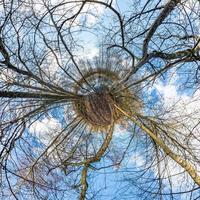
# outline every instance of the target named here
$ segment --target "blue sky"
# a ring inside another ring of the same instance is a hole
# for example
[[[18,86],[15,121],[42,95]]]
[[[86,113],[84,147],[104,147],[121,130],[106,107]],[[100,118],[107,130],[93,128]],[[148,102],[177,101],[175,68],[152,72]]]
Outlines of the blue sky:
[[[92,194],[98,192],[93,200],[110,200],[114,199],[127,200],[147,199],[148,200],[159,199],[152,194],[144,193],[143,189],[151,190],[155,187],[156,181],[151,180],[157,179],[158,170],[153,154],[153,142],[129,120],[124,120],[122,125],[115,127],[113,139],[107,152],[101,161],[93,164],[93,168],[89,169],[88,180],[89,185],[88,194],[88,198],[92,197]],[[192,62],[177,70],[173,68],[155,80],[149,83],[145,82],[138,87],[141,89],[140,97],[143,101],[144,105],[140,112],[143,116],[148,117],[158,116],[168,123],[178,127],[179,128],[177,132],[170,129],[170,134],[178,141],[183,142],[184,146],[186,141],[195,149],[200,145],[198,140],[199,132],[199,127],[200,93],[199,89],[191,87],[187,81],[191,74],[194,75]],[[101,46],[102,42],[116,32],[119,27],[118,21],[113,22],[114,18],[112,13],[109,9],[98,4],[84,7],[83,14],[77,17],[74,23],[70,30],[72,35],[67,32],[65,38],[72,50],[76,61],[90,60],[92,68],[96,67],[93,63],[95,56],[98,56],[105,46]],[[74,79],[80,80],[81,75],[77,71],[73,64],[68,62],[70,58],[67,51],[57,41],[56,29],[44,24],[50,19],[50,15],[45,15],[40,22],[39,30],[43,33],[43,35],[37,30],[31,29],[31,32],[20,32],[25,44],[23,47],[24,58],[27,58],[26,51],[34,46],[38,55],[48,52],[45,58],[45,62],[41,66],[45,73],[41,76],[46,80],[73,91],[73,79],[70,80],[67,74],[64,74],[61,67],[65,67]],[[27,127],[22,141],[18,143],[17,152],[13,152],[13,159],[10,164],[11,167],[18,165],[17,154],[25,158],[26,153],[30,154],[34,157],[41,155],[43,150],[61,133],[63,128],[73,120],[74,116],[74,104],[68,104],[65,102],[47,112],[39,118],[36,116]],[[53,165],[70,154],[76,143],[80,145],[80,149],[75,152],[77,156],[77,162],[81,162],[83,158],[81,151],[86,151],[87,144],[91,149],[87,151],[92,154],[100,148],[101,143],[105,138],[105,134],[93,132],[90,135],[90,129],[83,126],[70,132],[71,128],[70,126],[61,135],[59,140],[63,143],[59,149],[53,151],[50,147],[44,156],[48,156]],[[162,191],[166,193],[170,192],[170,184],[172,184],[173,191],[177,192],[182,189],[183,191],[193,186],[191,179],[183,171],[179,166],[167,157],[159,162],[163,177],[173,176],[169,181],[164,179]],[[54,183],[53,177],[57,175],[58,180],[54,180],[56,184],[62,187],[61,183],[66,183],[73,184],[73,180],[78,185],[80,181],[81,166],[68,166],[70,170],[77,169],[69,176],[64,176],[68,169],[59,169],[53,170],[50,178],[46,176],[44,177]],[[146,1],[140,1],[139,7],[130,6],[132,1],[117,0],[119,1],[113,1],[114,8],[119,9],[125,20],[135,12],[143,7]],[[56,20],[60,23],[59,19],[71,15],[80,7],[66,4],[60,10],[56,10],[54,15]],[[140,37],[126,46],[139,58],[142,54],[142,41]],[[127,31],[127,41],[134,34],[139,33],[142,28],[146,27],[150,22],[144,19],[142,23],[136,20],[135,27],[128,27],[135,32]],[[113,63],[112,69],[117,66],[117,59],[124,58],[121,62],[122,67],[118,69],[119,76],[126,71],[130,64],[124,64],[130,60],[123,57],[113,58]],[[137,77],[131,79],[131,82],[147,76],[153,71],[147,64],[138,71]],[[2,70],[0,77],[1,81],[9,82],[18,76],[7,70]],[[160,40],[155,39],[151,46],[150,50],[165,49],[170,45],[175,41],[163,42],[163,45],[159,46]],[[78,195],[77,189],[68,188],[67,189],[66,199],[75,199]],[[34,8],[37,15],[39,16],[47,10],[38,1]],[[46,47],[43,39],[44,35],[48,41],[52,41],[55,55]],[[184,200],[189,200],[189,194],[176,194],[173,199]],[[156,70],[164,66],[165,63],[156,58],[152,63],[156,66]],[[121,41],[119,31],[115,36],[111,37],[110,42],[116,43]],[[26,59],[35,73],[40,69],[35,66],[31,59]],[[9,44],[16,43],[16,38],[12,36],[11,30]],[[162,35],[162,32],[167,30],[168,26],[163,26],[159,31],[158,36]],[[194,136],[187,140],[190,129],[194,129]],[[157,1],[149,1],[148,8],[154,7]],[[80,64],[82,72],[88,71],[89,67]],[[23,150],[23,145],[29,150],[18,153],[19,148]],[[120,165],[115,165],[123,155],[124,158]],[[63,33],[70,24],[67,23],[63,25]],[[36,31],[36,47],[34,44],[33,35]],[[49,199],[54,200],[54,193],[49,195]],[[178,20],[185,20],[184,13]],[[15,52],[15,45],[11,45],[11,50]],[[195,155],[199,158],[199,152],[194,150]],[[187,8],[189,13],[190,0],[188,1]],[[106,31],[108,27],[112,27],[109,31],[108,36]],[[28,15],[29,11],[24,8],[24,12]],[[197,191],[192,198],[195,198],[199,192]],[[177,124],[173,124],[174,120],[178,120]],[[31,160],[25,160],[24,163],[31,162]],[[137,192],[141,196],[134,196]],[[170,196],[163,199],[172,199]],[[103,168],[100,170],[95,170],[95,168]],[[77,26],[78,23],[85,27]],[[58,3],[52,0],[52,4]],[[64,156],[59,152],[65,152]],[[143,182],[147,183],[143,188]],[[196,169],[200,170],[198,164]],[[61,198],[59,193],[57,199]],[[102,22],[101,27],[98,22]],[[175,175],[179,173],[183,173],[177,176]],[[160,4],[166,3],[165,0]],[[91,14],[85,14],[86,11]],[[54,24],[50,21],[50,25]],[[14,184],[14,178],[12,184]]]

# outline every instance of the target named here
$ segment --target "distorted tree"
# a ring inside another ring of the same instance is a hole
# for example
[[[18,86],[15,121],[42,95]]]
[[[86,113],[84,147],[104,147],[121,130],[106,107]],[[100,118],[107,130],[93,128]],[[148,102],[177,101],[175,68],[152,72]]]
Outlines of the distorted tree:
[[[123,3],[123,1],[97,1],[93,0],[59,1],[48,0],[34,1],[1,1],[0,48],[0,74],[1,120],[0,124],[1,134],[0,154],[1,162],[1,196],[5,199],[13,198],[18,199],[105,199],[104,192],[107,186],[98,187],[96,175],[103,173],[108,174],[110,169],[113,173],[119,174],[122,194],[116,192],[116,198],[131,199],[136,195],[141,199],[166,199],[175,197],[182,194],[186,194],[186,199],[192,198],[197,199],[199,194],[198,189],[200,185],[199,162],[199,136],[198,132],[199,124],[198,109],[186,114],[180,110],[180,103],[176,102],[168,108],[161,103],[161,98],[156,92],[151,99],[149,91],[158,80],[162,82],[173,78],[173,74],[178,74],[183,92],[198,92],[199,82],[200,41],[199,34],[199,17],[200,6],[199,2],[190,0],[186,1],[176,0],[164,1],[139,1]],[[140,159],[139,152],[144,160],[140,167],[134,166],[129,163],[130,156],[135,155],[136,161]],[[115,137],[118,127],[122,127],[127,131],[120,140]],[[174,190],[174,177],[182,180],[185,184]],[[177,174],[168,171],[170,166],[177,168]],[[89,48],[97,41],[100,41],[98,45],[89,52]],[[42,128],[34,125],[45,121],[46,125]],[[99,51],[95,56],[90,56],[97,47]],[[98,180],[101,184],[105,179],[101,176]],[[50,126],[53,119],[54,126]],[[126,184],[131,187],[127,189]]]

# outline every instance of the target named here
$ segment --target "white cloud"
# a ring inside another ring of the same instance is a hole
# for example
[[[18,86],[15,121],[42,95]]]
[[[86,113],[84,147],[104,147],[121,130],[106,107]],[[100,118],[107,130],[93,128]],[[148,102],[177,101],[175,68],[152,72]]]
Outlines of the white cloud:
[[[137,152],[133,154],[130,159],[130,163],[139,168],[144,167],[146,162],[145,163],[145,158],[143,157],[141,153]]]
[[[170,81],[166,84],[162,82],[156,82],[149,92],[156,90],[160,97],[159,102],[161,102],[162,107],[165,112],[164,116],[166,120],[165,123],[172,122],[175,128],[178,132],[174,131],[170,132],[171,136],[175,138],[180,144],[187,146],[190,153],[195,155],[195,160],[188,152],[184,152],[187,156],[189,163],[193,165],[199,174],[200,176],[200,167],[198,162],[198,158],[200,161],[200,156],[199,152],[200,148],[200,142],[198,138],[200,138],[200,125],[196,125],[200,122],[200,90],[198,90],[192,95],[180,92],[178,87],[179,81],[178,77],[175,74]],[[159,162],[161,173],[163,178],[163,183],[166,187],[166,191],[170,186],[169,180],[167,177],[170,177],[170,180],[173,186],[173,191],[177,191],[184,190],[188,189],[189,190],[194,182],[187,172],[186,174],[183,168],[168,156]],[[145,168],[145,155],[140,154],[136,152],[131,159],[131,163],[137,167]],[[155,176],[158,176],[158,170],[156,162],[152,170]],[[182,195],[182,199],[186,199],[186,196]],[[174,124],[177,123],[177,125]]]
[[[52,139],[56,136],[56,134],[60,129],[61,131],[61,126],[60,122],[56,119],[52,117],[48,118],[43,118],[45,119],[35,121],[29,128],[29,132],[33,135],[37,137],[40,141],[46,145],[48,145]]]
[[[103,13],[105,9],[105,7],[99,4],[91,4],[89,10],[90,8],[91,14],[87,16],[87,23],[91,28],[98,20],[98,19]]]
[[[161,95],[161,99],[160,99],[163,104],[164,109],[169,111],[165,116],[167,121],[170,122],[170,121],[174,123],[174,118],[177,122],[176,128],[178,129],[178,132],[175,131],[171,137],[177,138],[179,143],[187,146],[192,154],[196,156],[197,159],[200,159],[199,150],[200,143],[198,139],[195,139],[200,137],[200,126],[196,124],[198,124],[200,120],[200,90],[198,90],[192,95],[185,94],[178,91],[178,87],[176,81],[172,81],[165,85],[159,81],[155,86],[157,92]],[[160,161],[161,169],[167,169],[163,174],[166,178],[170,174],[174,189],[179,189],[181,184],[186,187],[190,183],[194,183],[187,173],[182,173],[181,175],[173,176],[185,170],[181,167],[170,158],[167,160],[167,167],[165,161]],[[192,162],[191,157],[188,153],[188,162],[192,163],[193,166],[200,172],[200,166],[196,161]],[[182,180],[186,180],[185,182]]]
[[[91,59],[95,57],[96,55],[97,57],[99,53],[99,49],[93,46],[89,46],[86,48],[84,48],[84,52],[82,54],[81,52],[81,57],[84,59]]]
[[[83,7],[82,12],[83,14],[78,16],[77,21],[80,22],[83,20],[85,24],[85,21],[88,27],[93,27],[105,10],[105,6],[104,6],[100,4],[94,3],[89,3],[87,4]],[[86,21],[85,20],[86,18]]]
[[[170,117],[191,115],[192,113],[192,117],[193,119],[195,118],[199,120],[200,108],[200,90],[197,90],[193,95],[181,94],[178,93],[178,89],[175,83],[164,85],[164,84],[160,82],[154,85],[157,91],[161,96],[162,97],[162,101],[164,104],[164,108],[168,109],[172,107],[173,107],[173,116],[172,113],[169,113]],[[196,123],[196,121],[192,121],[195,123]]]
[[[114,131],[114,136],[121,137],[123,137],[126,133],[127,135],[127,131],[126,128],[124,128],[121,126],[117,124],[116,126],[115,124]]]

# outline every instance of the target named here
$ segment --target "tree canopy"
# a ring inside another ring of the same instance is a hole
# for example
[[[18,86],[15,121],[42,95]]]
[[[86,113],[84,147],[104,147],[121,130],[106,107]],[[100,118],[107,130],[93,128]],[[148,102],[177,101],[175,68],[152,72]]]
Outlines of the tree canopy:
[[[14,199],[46,200],[79,199],[125,199],[157,199],[162,200],[175,199],[192,200],[200,198],[200,135],[199,131],[200,115],[200,92],[199,88],[200,74],[200,2],[195,0],[52,0],[0,0],[0,164],[1,184],[0,197],[5,200]]]

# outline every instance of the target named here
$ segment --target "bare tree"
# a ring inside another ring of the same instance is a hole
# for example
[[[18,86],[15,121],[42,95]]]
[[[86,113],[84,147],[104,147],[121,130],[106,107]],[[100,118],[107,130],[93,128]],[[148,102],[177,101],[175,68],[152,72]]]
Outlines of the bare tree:
[[[117,199],[178,199],[183,198],[188,200],[200,198],[199,189],[200,184],[199,161],[199,107],[193,105],[198,105],[200,46],[200,2],[193,0],[150,0],[137,1],[105,0],[37,0],[2,0],[0,4],[0,109],[0,140],[1,198],[6,199]],[[164,97],[155,91],[155,84],[166,82],[174,78],[174,73],[178,78],[177,85],[181,85],[180,90],[182,94],[191,92],[185,99],[176,99],[171,103],[166,104]],[[125,133],[119,136],[122,129]],[[112,180],[119,180],[113,184]]]

